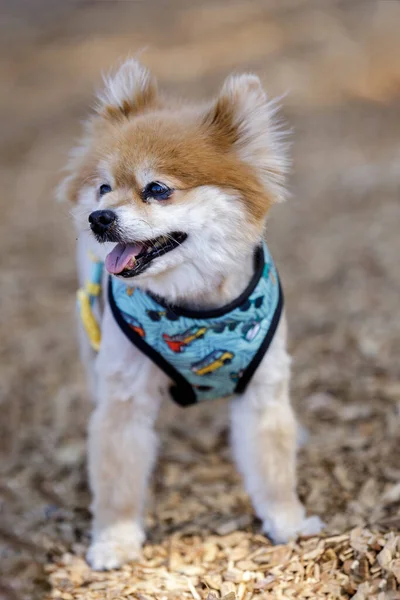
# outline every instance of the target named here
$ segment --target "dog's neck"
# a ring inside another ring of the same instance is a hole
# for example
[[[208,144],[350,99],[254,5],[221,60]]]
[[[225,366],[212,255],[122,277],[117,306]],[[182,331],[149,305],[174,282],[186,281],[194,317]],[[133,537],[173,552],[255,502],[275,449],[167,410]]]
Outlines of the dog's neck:
[[[237,269],[228,274],[222,275],[216,277],[212,286],[201,293],[194,294],[192,298],[185,299],[188,305],[194,305],[198,309],[217,308],[226,305],[234,300],[245,290],[251,279],[254,273],[254,257],[253,253],[247,256],[237,265]]]
[[[178,275],[172,278],[168,274],[156,280],[149,280],[143,288],[162,298],[169,304],[197,310],[213,309],[221,307],[236,299],[246,288],[254,274],[254,251],[250,251],[235,262],[234,268],[225,273],[218,272],[214,273],[204,272],[192,265],[183,265]]]

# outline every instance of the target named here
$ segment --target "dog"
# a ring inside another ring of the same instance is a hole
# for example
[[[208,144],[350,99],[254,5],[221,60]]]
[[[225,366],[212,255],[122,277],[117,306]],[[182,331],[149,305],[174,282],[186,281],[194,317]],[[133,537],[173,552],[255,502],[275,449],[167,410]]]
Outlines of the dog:
[[[58,195],[74,204],[73,213],[79,228],[77,259],[80,283],[90,280],[81,298],[82,319],[80,323],[81,352],[96,403],[88,432],[88,470],[93,499],[92,541],[86,558],[94,569],[113,569],[139,557],[145,537],[142,521],[146,490],[157,455],[157,437],[153,427],[161,404],[169,393],[181,405],[210,400],[217,394],[231,397],[231,434],[233,455],[264,531],[274,543],[284,543],[294,536],[318,533],[322,525],[317,516],[307,517],[296,492],[296,423],[289,399],[290,358],[286,348],[286,327],[278,275],[263,239],[266,219],[272,205],[286,198],[285,178],[289,167],[286,137],[277,117],[278,103],[268,100],[258,77],[250,74],[228,76],[215,99],[195,105],[171,100],[159,92],[153,75],[137,61],[129,58],[105,83],[79,144],[72,154]],[[91,281],[93,264],[101,274]]]

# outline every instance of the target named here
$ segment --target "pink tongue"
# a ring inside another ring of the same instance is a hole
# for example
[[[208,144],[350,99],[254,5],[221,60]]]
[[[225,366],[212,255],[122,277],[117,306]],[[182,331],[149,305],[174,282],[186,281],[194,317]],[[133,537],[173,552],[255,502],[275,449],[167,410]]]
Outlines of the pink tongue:
[[[124,269],[128,264],[131,258],[133,258],[141,252],[142,248],[142,244],[128,244],[118,243],[114,248],[107,256],[105,260],[105,265],[108,272],[112,274],[117,274],[124,270]],[[133,267],[134,261],[132,261],[133,263],[131,266]]]

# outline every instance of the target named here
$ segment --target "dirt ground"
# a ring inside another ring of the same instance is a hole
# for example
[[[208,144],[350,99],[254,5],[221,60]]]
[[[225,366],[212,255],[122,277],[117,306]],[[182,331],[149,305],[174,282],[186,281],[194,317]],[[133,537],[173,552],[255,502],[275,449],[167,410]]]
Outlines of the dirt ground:
[[[223,597],[252,598],[399,598],[400,566],[400,382],[399,378],[400,206],[400,3],[393,0],[337,0],[127,1],[88,0],[19,2],[3,2],[0,24],[1,72],[1,290],[0,557],[1,569],[0,598],[12,600],[107,598],[151,599]],[[88,543],[89,505],[85,466],[85,428],[90,408],[77,355],[74,319],[75,288],[74,235],[68,207],[55,204],[53,189],[103,71],[120,58],[139,51],[167,89],[193,98],[214,93],[224,76],[233,70],[254,70],[261,76],[271,96],[284,94],[284,116],[293,128],[292,200],[274,209],[267,235],[283,279],[290,324],[293,361],[293,403],[309,437],[299,456],[299,491],[309,511],[321,516],[328,526],[325,536],[274,548],[261,535],[246,494],[231,462],[227,440],[227,406],[224,402],[187,410],[176,419],[173,407],[167,406],[161,425],[163,444],[147,512],[148,540],[142,561],[117,573],[93,574],[82,559]]]

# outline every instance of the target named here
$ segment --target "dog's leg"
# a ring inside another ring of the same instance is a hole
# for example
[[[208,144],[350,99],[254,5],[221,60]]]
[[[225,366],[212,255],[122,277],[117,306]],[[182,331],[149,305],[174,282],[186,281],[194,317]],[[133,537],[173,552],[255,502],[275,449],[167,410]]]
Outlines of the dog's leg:
[[[93,540],[87,555],[88,561],[94,569],[108,569],[117,568],[125,562],[138,558],[144,538],[142,515],[148,481],[156,458],[157,440],[154,425],[161,400],[158,392],[159,378],[154,366],[143,354],[139,353],[120,331],[107,309],[103,323],[103,339],[97,365],[99,397],[97,406],[92,416],[89,428],[89,475],[93,498]]]
[[[96,395],[96,387],[95,364],[96,354],[90,344],[85,330],[78,315],[78,335],[80,355],[81,361],[84,367],[86,375],[86,379],[89,393],[91,400],[95,399]]]
[[[263,522],[263,529],[275,543],[283,543],[298,534],[311,534],[320,531],[322,524],[318,517],[305,518],[305,511],[297,496],[296,489],[296,423],[289,399],[288,387],[289,375],[289,359],[284,348],[284,333],[281,328],[262,363],[253,381],[243,395],[232,402],[232,434],[233,452],[239,469],[243,475],[246,488],[252,500],[256,513]]]

